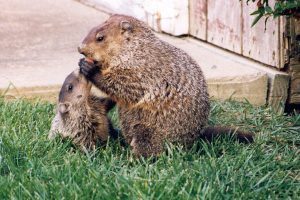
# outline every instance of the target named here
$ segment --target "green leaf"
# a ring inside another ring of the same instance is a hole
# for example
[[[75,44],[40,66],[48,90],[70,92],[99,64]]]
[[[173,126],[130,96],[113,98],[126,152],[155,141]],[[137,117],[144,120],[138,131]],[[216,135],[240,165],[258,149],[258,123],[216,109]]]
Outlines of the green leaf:
[[[252,28],[259,20],[260,20],[263,15],[264,14],[260,14],[257,16],[256,17],[253,21],[251,25]]]
[[[269,6],[267,6],[266,5],[265,10],[267,13],[272,13],[273,11],[271,7]]]
[[[291,2],[287,2],[284,9],[289,9],[296,8],[300,5],[295,4],[297,3]]]
[[[274,10],[276,10],[282,7],[280,2],[276,2],[274,8]]]
[[[249,15],[256,15],[261,13],[260,10],[257,10],[253,12]]]

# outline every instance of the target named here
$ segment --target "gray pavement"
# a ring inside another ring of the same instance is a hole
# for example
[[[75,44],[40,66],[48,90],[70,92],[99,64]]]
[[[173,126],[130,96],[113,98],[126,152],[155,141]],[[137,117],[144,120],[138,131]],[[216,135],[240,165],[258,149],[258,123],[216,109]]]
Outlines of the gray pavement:
[[[99,12],[76,1],[68,0],[0,0],[1,9],[0,16],[0,88],[8,87],[10,82],[18,88],[38,86],[47,86],[56,85],[62,83],[66,75],[76,68],[80,56],[77,52],[77,47],[83,38],[92,27],[102,22],[108,17],[106,14]]]

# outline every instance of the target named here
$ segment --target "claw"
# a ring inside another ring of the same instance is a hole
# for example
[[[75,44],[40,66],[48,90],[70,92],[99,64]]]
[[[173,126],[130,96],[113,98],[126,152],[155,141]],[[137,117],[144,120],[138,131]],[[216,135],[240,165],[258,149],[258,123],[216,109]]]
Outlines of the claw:
[[[81,58],[78,63],[78,64],[80,67],[83,63],[85,59],[83,58]]]

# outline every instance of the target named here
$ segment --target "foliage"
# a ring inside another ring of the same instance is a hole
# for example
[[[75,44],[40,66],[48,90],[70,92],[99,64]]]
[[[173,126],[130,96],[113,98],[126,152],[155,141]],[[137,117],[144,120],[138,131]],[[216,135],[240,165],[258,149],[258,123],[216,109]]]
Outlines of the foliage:
[[[250,14],[252,15],[256,15],[255,19],[253,20],[252,25],[253,26],[264,16],[266,16],[265,20],[265,24],[269,18],[269,17],[273,16],[273,18],[275,18],[281,16],[291,16],[300,18],[300,0],[276,0],[274,6],[270,6],[270,0],[245,0],[248,5],[249,1],[256,2],[257,6],[257,10]]]
[[[279,115],[264,107],[253,108],[248,102],[244,104],[233,102],[212,102],[210,124],[218,124],[239,126],[257,133],[255,144],[247,145],[238,143],[229,138],[219,139],[209,144],[200,140],[191,150],[185,150],[179,146],[167,145],[167,151],[156,160],[134,158],[129,148],[121,146],[118,141],[109,141],[106,146],[88,154],[83,153],[60,139],[52,141],[47,141],[47,133],[49,129],[54,107],[52,104],[39,102],[33,103],[22,100],[11,102],[6,102],[0,99],[0,199],[297,199],[300,195],[300,164],[299,153],[300,137],[299,131],[300,121],[300,115],[296,114],[289,116]],[[117,115],[113,115],[114,122]]]

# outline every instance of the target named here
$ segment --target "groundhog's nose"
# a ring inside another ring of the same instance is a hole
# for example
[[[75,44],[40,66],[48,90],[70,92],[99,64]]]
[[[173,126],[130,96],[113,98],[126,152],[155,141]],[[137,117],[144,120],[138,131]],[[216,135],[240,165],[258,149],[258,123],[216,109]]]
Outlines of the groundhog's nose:
[[[80,44],[78,47],[78,51],[81,55],[82,54],[86,56],[85,52],[86,46],[86,44]]]

